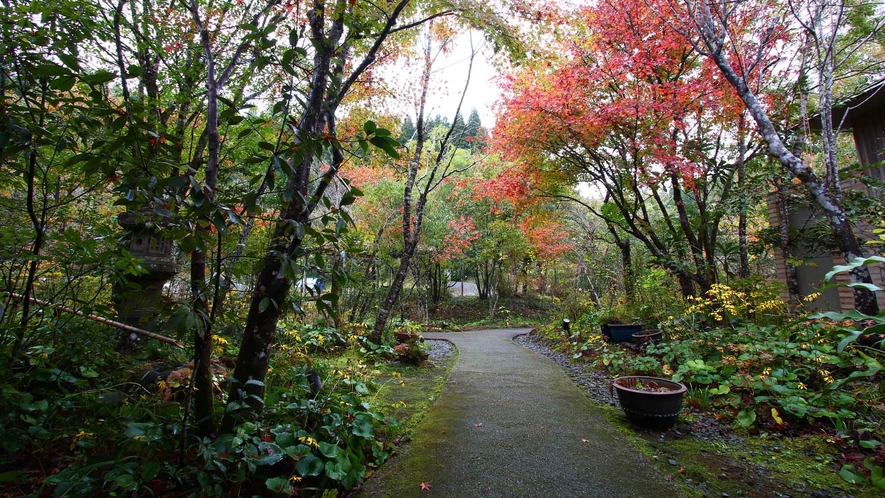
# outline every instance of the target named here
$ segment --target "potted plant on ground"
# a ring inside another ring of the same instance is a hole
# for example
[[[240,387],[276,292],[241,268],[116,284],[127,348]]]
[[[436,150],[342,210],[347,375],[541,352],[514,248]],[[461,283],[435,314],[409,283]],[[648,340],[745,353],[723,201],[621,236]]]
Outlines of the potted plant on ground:
[[[642,325],[635,320],[632,315],[623,304],[621,304],[608,309],[600,315],[599,320],[603,338],[610,341],[617,342],[625,342],[633,340],[633,334],[642,331]]]
[[[415,337],[393,347],[394,354],[395,354],[398,361],[408,364],[421,364],[429,358],[428,349],[421,338]]]
[[[682,408],[683,395],[688,390],[684,384],[661,378],[645,376],[626,376],[614,379],[610,388],[617,392],[618,400],[628,419],[639,425],[654,428],[664,429],[674,425]]]
[[[394,325],[393,334],[397,344],[403,344],[415,339],[420,339],[423,328],[423,324],[410,321],[411,320],[407,320]]]
[[[641,345],[646,344],[650,344],[657,343],[662,337],[662,331],[659,329],[651,329],[647,330],[644,330],[637,332],[632,335],[633,341]]]

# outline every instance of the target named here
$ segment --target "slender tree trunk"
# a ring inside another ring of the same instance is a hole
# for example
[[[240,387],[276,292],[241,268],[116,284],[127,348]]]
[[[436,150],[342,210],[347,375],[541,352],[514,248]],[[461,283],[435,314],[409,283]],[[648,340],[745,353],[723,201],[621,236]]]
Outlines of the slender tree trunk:
[[[672,194],[677,211],[679,222],[683,236],[688,244],[690,249],[695,266],[695,272],[693,277],[700,289],[700,293],[705,294],[710,288],[712,283],[710,279],[703,248],[700,241],[692,229],[682,194],[682,190],[678,178],[675,174],[671,174],[670,177],[673,190]]]
[[[297,256],[303,237],[296,228],[310,224],[310,214],[323,197],[340,164],[334,162],[320,180],[312,197],[307,200],[312,160],[311,155],[305,155],[298,165],[290,163],[286,191],[297,192],[281,212],[257,278],[251,299],[244,332],[221,429],[225,433],[231,432],[242,417],[246,406],[253,414],[263,408],[264,383],[276,332],[276,326],[286,301],[291,282],[283,270],[283,262]],[[330,74],[333,54],[345,30],[344,17],[347,11],[345,1],[338,0],[328,13],[324,2],[316,0],[308,15],[311,37],[315,49],[313,70],[304,112],[296,128],[296,144],[308,145],[313,135],[322,131],[324,113],[333,116],[339,102],[355,78],[371,64],[379,47],[391,30],[408,1],[404,0],[397,4],[367,56],[340,88],[336,88],[338,99],[331,103],[326,101],[330,78],[341,76]]]
[[[415,254],[420,239],[428,196],[442,181],[455,172],[449,168],[449,163],[444,165],[455,127],[454,121],[439,144],[439,150],[421,181],[416,179],[421,162],[426,139],[425,120],[425,109],[433,60],[431,56],[432,36],[429,28],[426,37],[425,64],[421,79],[422,91],[420,99],[416,127],[417,134],[415,151],[409,166],[408,175],[404,189],[402,226],[403,232],[404,248],[399,269],[379,312],[370,337],[371,342],[380,343],[383,331],[392,308],[400,294],[411,261]],[[459,113],[470,81],[473,59],[471,54],[467,75],[467,81],[455,114]],[[412,195],[414,189],[418,189],[418,197],[414,210],[414,220],[412,220]]]
[[[212,337],[212,323],[210,316],[208,287],[206,280],[206,251],[202,248],[195,248],[191,255],[191,288],[193,311],[200,316],[201,325],[194,333],[194,361],[193,372],[194,414],[197,425],[202,435],[208,435],[215,432],[213,383],[211,371]],[[192,16],[200,38],[200,42],[204,52],[206,65],[207,113],[206,121],[207,151],[208,158],[204,177],[205,192],[192,192],[201,197],[206,196],[212,205],[215,205],[216,189],[220,156],[220,137],[218,127],[218,94],[221,83],[217,77],[215,60],[211,45],[209,32],[200,15],[195,0],[190,6]],[[202,215],[202,223],[196,223],[197,231],[208,236],[212,218],[208,215]],[[216,227],[220,232],[224,227]],[[216,258],[220,259],[220,254],[216,254]]]
[[[764,108],[744,80],[733,70],[720,46],[711,52],[710,56],[717,65],[727,80],[736,90],[759,129],[768,146],[770,153],[796,177],[800,180],[825,214],[833,231],[834,238],[844,259],[850,261],[863,255],[847,215],[838,201],[810,168],[801,159],[790,152],[778,135]],[[855,308],[862,313],[873,316],[878,313],[878,304],[873,293],[865,288],[854,287]],[[861,266],[850,272],[852,283],[873,283],[867,266]]]
[[[425,52],[424,63],[424,69],[421,80],[421,92],[416,127],[416,142],[415,151],[409,163],[408,173],[404,190],[402,224],[404,245],[399,267],[387,295],[382,303],[369,339],[376,344],[380,344],[383,332],[390,313],[398,299],[418,243],[421,227],[419,220],[423,210],[423,202],[426,198],[426,192],[419,192],[419,200],[416,209],[416,219],[414,224],[412,218],[412,195],[416,180],[418,170],[421,164],[426,134],[424,116],[432,65],[430,35],[428,31]]]
[[[621,237],[618,233],[616,228],[610,223],[606,222],[606,226],[613,237],[615,244],[619,249],[621,257],[622,271],[622,283],[624,288],[625,296],[628,302],[632,302],[635,293],[634,289],[635,277],[633,269],[631,253],[631,243],[629,237]]]
[[[746,278],[750,276],[747,229],[748,218],[748,205],[745,175],[746,137],[746,132],[744,114],[742,113],[739,121],[738,140],[737,179],[739,198],[738,241],[738,251],[739,261],[738,276],[741,278]]]
[[[499,296],[497,289],[497,265],[493,262],[489,273],[488,284],[488,290],[489,320],[494,320],[496,316],[496,313]]]

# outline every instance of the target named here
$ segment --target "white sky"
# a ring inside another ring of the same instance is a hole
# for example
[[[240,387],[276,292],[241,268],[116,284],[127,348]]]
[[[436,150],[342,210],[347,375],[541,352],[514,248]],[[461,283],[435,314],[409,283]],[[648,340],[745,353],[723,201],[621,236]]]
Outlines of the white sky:
[[[492,55],[481,33],[474,31],[461,34],[455,38],[453,49],[436,62],[432,77],[434,81],[447,81],[447,91],[438,91],[429,96],[428,103],[432,110],[428,115],[443,114],[451,120],[454,116],[454,111],[465,83],[470,62],[471,46],[471,39],[477,54],[474,58],[470,82],[462,107],[462,115],[466,121],[473,107],[477,110],[485,128],[491,129],[495,122],[492,107],[500,96],[500,89],[494,80],[498,74],[487,58]]]
[[[425,112],[427,120],[439,114],[452,119],[465,84],[470,63],[471,39],[478,53],[474,59],[470,82],[461,109],[461,113],[466,122],[473,107],[479,113],[483,126],[487,129],[491,129],[495,122],[492,107],[501,95],[495,80],[497,72],[487,59],[492,55],[480,32],[463,32],[455,38],[452,48],[438,57],[434,64]],[[420,82],[421,62],[415,61],[410,64],[383,70],[381,76],[393,90],[395,103],[391,103],[393,112],[403,116],[410,115],[414,121],[417,113],[415,105]],[[440,47],[436,46],[434,52]]]

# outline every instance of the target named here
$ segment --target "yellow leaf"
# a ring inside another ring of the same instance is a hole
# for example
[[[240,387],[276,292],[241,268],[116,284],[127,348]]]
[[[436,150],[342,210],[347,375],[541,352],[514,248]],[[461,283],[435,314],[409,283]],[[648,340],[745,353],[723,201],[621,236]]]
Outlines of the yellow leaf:
[[[780,425],[783,425],[783,421],[778,412],[776,408],[772,408],[771,411],[772,416],[775,421],[776,422]]]

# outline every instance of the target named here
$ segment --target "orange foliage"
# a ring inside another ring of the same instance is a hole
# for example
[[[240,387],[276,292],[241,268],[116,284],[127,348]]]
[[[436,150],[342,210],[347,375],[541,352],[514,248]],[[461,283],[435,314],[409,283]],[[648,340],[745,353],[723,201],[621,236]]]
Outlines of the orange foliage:
[[[551,261],[556,259],[573,248],[573,244],[567,240],[569,232],[560,222],[552,219],[545,215],[535,215],[524,218],[519,224],[520,229],[524,232],[535,252],[538,261]]]
[[[671,10],[665,0],[623,0],[618,2],[604,1],[578,10],[571,24],[574,34],[562,43],[562,59],[542,63],[507,76],[505,85],[506,95],[495,132],[495,147],[509,160],[540,161],[548,158],[550,150],[561,150],[569,144],[580,144],[581,150],[591,150],[602,146],[614,137],[636,156],[626,160],[647,182],[655,182],[674,171],[689,183],[706,167],[705,158],[695,150],[690,138],[702,126],[733,122],[743,109],[733,91],[709,62],[693,51],[689,42],[671,28]]]
[[[389,168],[366,166],[348,166],[342,175],[350,181],[351,185],[361,190],[368,186],[374,185],[383,180],[395,181],[395,171]]]
[[[448,225],[449,232],[444,239],[442,243],[441,249],[437,255],[438,260],[445,261],[453,259],[463,255],[465,250],[469,249],[473,241],[477,240],[480,236],[474,225],[473,218],[461,216],[458,219],[450,221]]]

